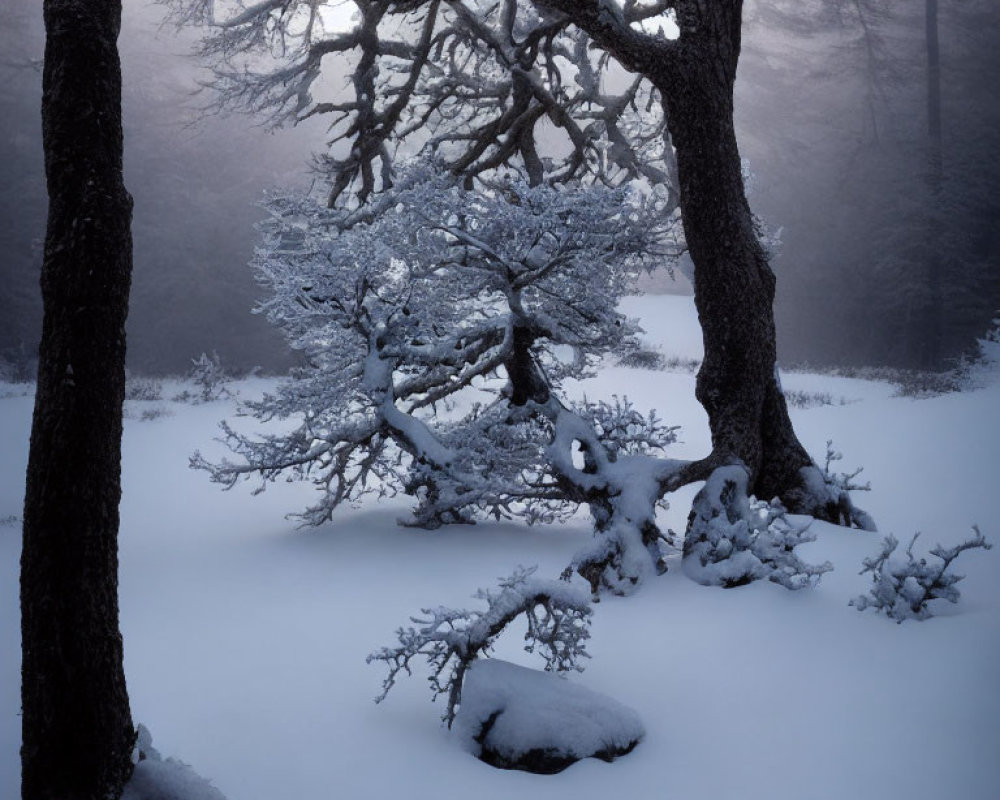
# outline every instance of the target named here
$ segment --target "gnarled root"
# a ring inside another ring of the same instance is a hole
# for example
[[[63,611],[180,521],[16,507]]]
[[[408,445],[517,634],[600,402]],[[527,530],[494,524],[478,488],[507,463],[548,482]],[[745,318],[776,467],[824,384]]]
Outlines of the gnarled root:
[[[683,548],[683,571],[697,583],[731,588],[766,578],[791,590],[813,585],[823,573],[833,568],[830,564],[812,565],[803,562],[793,551],[797,545],[814,539],[805,526],[797,527],[787,520],[785,508],[775,500],[770,503],[759,501],[748,494],[749,472],[740,465],[716,468],[694,500]]]
[[[782,501],[789,511],[793,513],[809,515],[820,520],[847,527],[853,527],[867,531],[876,531],[877,527],[872,516],[854,504],[847,489],[840,486],[814,463],[799,470],[800,484],[782,494]]]

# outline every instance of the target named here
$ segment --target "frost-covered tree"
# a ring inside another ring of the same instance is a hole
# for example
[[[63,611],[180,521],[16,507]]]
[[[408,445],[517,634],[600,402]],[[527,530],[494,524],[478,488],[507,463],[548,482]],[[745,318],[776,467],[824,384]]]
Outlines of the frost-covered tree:
[[[257,417],[301,417],[294,432],[258,439],[224,426],[228,446],[244,460],[211,465],[197,454],[192,462],[229,487],[242,476],[260,475],[265,482],[289,471],[320,485],[320,500],[303,514],[303,522],[319,525],[344,501],[355,502],[368,493],[393,494],[403,491],[418,498],[414,523],[425,526],[475,519],[478,514],[549,522],[589,503],[604,542],[582,568],[595,584],[636,583],[650,558],[659,561],[655,505],[679,463],[651,457],[674,440],[674,430],[635,410],[627,401],[567,404],[558,395],[563,379],[586,377],[602,354],[634,345],[635,325],[615,310],[616,300],[646,264],[657,258],[665,236],[653,202],[607,188],[554,189],[509,179],[490,191],[469,190],[431,165],[416,166],[380,197],[392,210],[344,229],[342,213],[301,197],[276,197],[270,204],[272,216],[254,266],[270,293],[261,308],[309,362],[276,392],[247,406]]]
[[[635,325],[616,311],[617,300],[640,270],[671,246],[671,228],[658,227],[656,201],[614,189],[533,187],[516,179],[489,190],[464,189],[455,177],[424,164],[404,173],[396,186],[380,195],[392,212],[371,215],[370,221],[343,227],[345,213],[300,197],[276,197],[255,266],[270,294],[261,307],[309,362],[274,394],[246,406],[258,418],[293,417],[302,421],[293,431],[258,439],[224,425],[226,443],[243,460],[213,464],[196,454],[192,463],[229,488],[241,477],[260,476],[265,483],[289,472],[318,485],[321,499],[303,514],[304,523],[321,524],[343,501],[355,502],[368,493],[393,494],[403,491],[418,498],[414,523],[425,526],[472,520],[481,515],[551,521],[588,504],[599,536],[570,565],[597,588],[626,593],[650,571],[664,569],[655,508],[668,492],[691,480],[692,463],[661,456],[675,434],[652,414],[641,414],[627,401],[566,403],[559,392],[565,377],[584,378],[601,355],[634,346]]]
[[[672,486],[709,477],[716,469],[744,469],[748,494],[779,498],[792,511],[850,524],[863,524],[840,492],[832,491],[794,433],[775,371],[774,277],[745,196],[742,167],[733,125],[733,87],[740,50],[742,1],[736,0],[582,1],[354,0],[352,17],[338,4],[305,0],[265,0],[250,6],[203,0],[167,0],[179,22],[211,25],[200,50],[214,68],[213,85],[222,106],[265,113],[278,123],[323,115],[330,121],[332,146],[316,160],[329,177],[328,204],[335,209],[358,208],[354,219],[367,219],[392,206],[377,199],[398,180],[396,159],[418,150],[434,154],[470,185],[494,181],[500,168],[517,172],[531,185],[561,186],[576,179],[616,186],[631,180],[655,186],[663,200],[658,214],[665,225],[681,211],[684,243],[694,264],[695,299],[704,333],[705,356],[695,389],[712,426],[712,453],[661,481]],[[526,347],[512,340],[511,383],[531,397],[534,372],[518,373]],[[357,440],[349,436],[341,448],[321,444],[317,460],[361,458]],[[385,362],[368,360],[363,366],[366,385],[389,384],[368,369]],[[550,414],[559,441],[577,439]],[[339,71],[350,75],[350,87],[329,78]],[[585,481],[573,490],[584,500],[591,491]],[[367,443],[371,426],[353,433]],[[354,301],[349,293],[338,297],[347,309]],[[490,349],[485,339],[475,338],[471,346]],[[601,452],[587,442],[589,456]]]

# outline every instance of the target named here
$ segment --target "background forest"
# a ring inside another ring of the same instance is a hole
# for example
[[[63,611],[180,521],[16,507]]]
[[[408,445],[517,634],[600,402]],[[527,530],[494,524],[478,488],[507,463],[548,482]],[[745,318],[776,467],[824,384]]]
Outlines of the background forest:
[[[934,184],[934,152],[928,130],[928,76],[924,5],[867,0],[794,3],[781,0],[752,0],[745,11],[744,48],[737,85],[737,123],[742,152],[753,172],[751,203],[783,239],[776,261],[779,358],[786,364],[947,368],[985,332],[1000,303],[1000,200],[991,189],[1000,177],[1000,88],[989,77],[1000,66],[994,31],[999,11],[990,2],[941,3],[939,18],[942,134],[940,179]],[[322,142],[323,124],[271,131],[252,118],[198,113],[208,97],[191,93],[201,74],[187,53],[192,39],[162,26],[162,9],[154,5],[128,4],[120,40],[125,76],[126,183],[135,198],[135,270],[129,326],[129,364],[136,373],[185,372],[194,356],[214,349],[230,369],[283,370],[291,359],[278,333],[249,312],[260,294],[246,266],[256,239],[253,224],[265,215],[257,205],[266,189],[309,186],[308,156]],[[0,351],[8,362],[30,362],[36,349],[41,311],[37,283],[46,210],[38,109],[43,35],[39,9],[21,0],[4,0],[0,13],[0,132],[6,156],[0,161],[1,196]],[[660,290],[686,291],[666,278],[656,283]]]

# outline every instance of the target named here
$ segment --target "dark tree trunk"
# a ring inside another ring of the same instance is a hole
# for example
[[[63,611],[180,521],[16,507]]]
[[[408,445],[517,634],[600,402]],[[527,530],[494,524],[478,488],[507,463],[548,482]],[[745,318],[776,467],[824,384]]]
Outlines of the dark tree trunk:
[[[663,72],[650,75],[663,96],[676,150],[685,236],[695,268],[695,300],[703,333],[705,358],[697,379],[697,396],[709,415],[713,448],[712,461],[718,464],[741,463],[750,471],[749,490],[765,500],[779,495],[791,509],[831,517],[836,511],[818,509],[803,490],[801,471],[813,463],[794,433],[775,371],[776,353],[773,305],[776,280],[757,236],[742,180],[742,169],[733,122],[733,89],[740,50],[741,2],[730,1],[690,3],[681,11],[689,15],[678,51]]]
[[[125,343],[124,332],[132,261],[131,200],[122,182],[121,76],[116,44],[121,12],[120,0],[46,0],[44,8],[47,37],[44,72],[43,134],[50,205],[42,275],[44,319],[26,488],[21,576],[22,642],[22,799],[31,800],[105,800],[118,797],[131,772],[130,757],[134,736],[122,664],[122,642],[118,627],[117,544]]]
[[[847,493],[831,490],[794,433],[775,370],[776,350],[773,310],[775,279],[757,235],[745,193],[733,119],[733,89],[741,46],[742,0],[677,0],[673,5],[681,36],[675,41],[644,35],[614,19],[599,2],[581,4],[567,0],[536,0],[539,4],[561,11],[628,69],[648,77],[661,94],[677,162],[680,203],[686,240],[694,267],[695,301],[702,329],[705,355],[696,386],[697,397],[708,413],[713,443],[713,454],[679,473],[667,489],[706,477],[716,467],[741,463],[749,472],[748,491],[767,501],[779,496],[789,510],[839,522],[856,523]]]

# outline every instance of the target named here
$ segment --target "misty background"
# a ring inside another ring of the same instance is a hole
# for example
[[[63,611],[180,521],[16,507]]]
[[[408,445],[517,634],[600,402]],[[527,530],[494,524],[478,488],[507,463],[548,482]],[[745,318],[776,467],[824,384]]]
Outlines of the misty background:
[[[941,0],[939,17],[942,133],[940,182],[933,184],[934,152],[928,132],[928,74],[924,3],[883,0],[748,0],[745,9],[744,47],[737,85],[737,124],[742,153],[752,170],[751,204],[773,229],[781,229],[782,246],[773,263],[778,279],[777,313],[779,358],[786,364],[947,369],[985,333],[1000,306],[1000,105],[998,27],[1000,11],[992,0]],[[129,367],[136,373],[183,373],[200,353],[217,351],[227,369],[282,371],[294,361],[278,333],[251,311],[260,293],[247,266],[263,213],[258,204],[268,190],[310,186],[309,155],[324,146],[324,122],[271,132],[253,117],[199,113],[211,97],[193,94],[203,74],[189,52],[196,35],[162,26],[162,8],[142,2],[125,3],[120,44],[124,77],[125,181],[135,200],[133,228],[135,267],[128,330]],[[25,365],[33,359],[41,329],[40,270],[46,210],[40,123],[41,61],[44,45],[41,4],[33,0],[0,1],[0,359]],[[928,318],[935,319],[934,357],[928,362]]]

